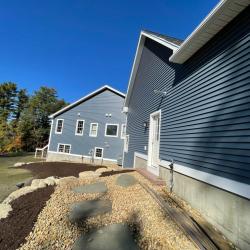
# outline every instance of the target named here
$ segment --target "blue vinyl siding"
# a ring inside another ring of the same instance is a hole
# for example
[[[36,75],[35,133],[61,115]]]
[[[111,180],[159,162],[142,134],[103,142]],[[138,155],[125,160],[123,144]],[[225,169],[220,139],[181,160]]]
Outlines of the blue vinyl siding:
[[[108,90],[106,90],[91,98],[85,101],[57,116],[54,120],[53,124],[51,140],[49,148],[50,151],[57,151],[58,143],[67,144],[71,144],[71,154],[84,155],[88,155],[91,149],[98,147],[104,148],[103,157],[116,160],[122,156],[124,140],[121,137],[121,125],[125,123],[125,116],[122,112],[122,109],[124,98]],[[105,123],[110,123],[119,124],[118,137],[105,137]],[[82,136],[75,135],[76,123],[77,120],[84,120],[84,130]],[[55,134],[56,119],[64,119],[63,129],[62,134]],[[90,123],[98,123],[98,132],[97,137],[89,137],[90,127]],[[106,114],[112,114],[112,117],[106,117]],[[77,116],[79,112],[81,116]]]
[[[165,160],[174,159],[176,163],[195,169],[242,182],[250,184],[250,60],[249,32],[250,28],[249,13],[249,7],[237,17],[185,63],[181,65],[170,63],[168,59],[172,54],[171,50],[151,40],[146,39],[135,81],[133,90],[128,108],[127,127],[127,132],[130,136],[129,151],[124,156],[124,167],[133,167],[134,152],[148,154],[144,147],[148,145],[148,129],[143,129],[143,121],[149,121],[149,114],[161,108],[162,112],[160,150],[160,159]],[[163,98],[153,93],[155,89],[167,91],[167,96]]]

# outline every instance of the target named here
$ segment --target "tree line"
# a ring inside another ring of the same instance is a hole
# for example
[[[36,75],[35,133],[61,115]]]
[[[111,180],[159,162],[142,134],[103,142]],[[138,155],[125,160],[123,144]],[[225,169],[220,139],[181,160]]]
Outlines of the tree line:
[[[0,153],[16,152],[21,151],[34,151],[36,147],[44,147],[48,142],[50,127],[50,122],[49,115],[54,113],[63,107],[68,104],[62,99],[58,99],[57,92],[54,88],[41,87],[30,96],[25,89],[19,89],[16,83],[10,82],[5,82],[0,84]]]

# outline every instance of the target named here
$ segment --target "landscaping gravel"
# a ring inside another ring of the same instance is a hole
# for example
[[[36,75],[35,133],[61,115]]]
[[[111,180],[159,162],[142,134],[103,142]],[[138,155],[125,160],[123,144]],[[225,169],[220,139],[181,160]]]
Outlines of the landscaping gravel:
[[[138,246],[142,249],[196,249],[194,245],[171,219],[169,216],[164,213],[152,197],[138,184],[125,188],[115,184],[119,174],[105,177],[98,177],[95,179],[72,179],[68,179],[56,187],[54,192],[41,213],[39,214],[38,219],[32,231],[27,238],[27,242],[20,249],[24,250],[57,249],[72,249],[76,241],[80,236],[108,225],[119,223],[124,223],[128,224],[136,239]],[[112,212],[85,219],[85,224],[81,226],[70,223],[68,217],[70,208],[74,203],[78,202],[96,200],[110,200],[112,203]],[[98,180],[106,183],[108,190],[106,193],[76,193],[71,190],[74,188],[80,186],[97,182]],[[136,172],[132,172],[131,175],[141,182],[145,183],[156,190],[160,191],[161,187],[153,186],[143,177]]]
[[[107,187],[105,183],[103,182],[96,182],[98,183],[94,183],[81,186],[73,188],[72,190],[77,193],[103,193],[107,191]]]

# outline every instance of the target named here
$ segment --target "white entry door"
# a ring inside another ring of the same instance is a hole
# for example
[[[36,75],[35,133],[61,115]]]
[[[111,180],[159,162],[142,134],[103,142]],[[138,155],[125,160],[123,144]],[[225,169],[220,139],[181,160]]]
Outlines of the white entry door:
[[[158,176],[159,174],[159,159],[160,139],[160,131],[161,115],[161,111],[159,111],[152,113],[150,116],[150,122],[149,137],[148,156],[148,170],[154,174]]]

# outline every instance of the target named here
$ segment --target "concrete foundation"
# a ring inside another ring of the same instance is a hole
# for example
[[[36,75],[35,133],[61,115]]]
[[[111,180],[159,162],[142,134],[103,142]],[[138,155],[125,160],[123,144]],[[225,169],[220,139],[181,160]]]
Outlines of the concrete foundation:
[[[181,198],[189,203],[192,207],[200,212],[204,218],[219,230],[231,241],[238,247],[241,249],[250,249],[250,200],[243,198],[239,196],[197,180],[186,176],[176,172],[174,172],[174,186],[173,191]],[[164,167],[160,167],[160,177],[169,185],[170,175],[170,170]],[[139,166],[141,168],[147,168],[147,161],[136,156],[135,163],[135,167]]]
[[[58,162],[62,161],[78,163],[93,164],[91,161],[91,159],[89,157],[81,156],[66,154],[54,153],[48,152],[47,155],[46,161]],[[100,159],[95,159],[94,162],[95,165],[113,166],[117,166],[117,164],[115,161],[103,160],[103,161]]]

